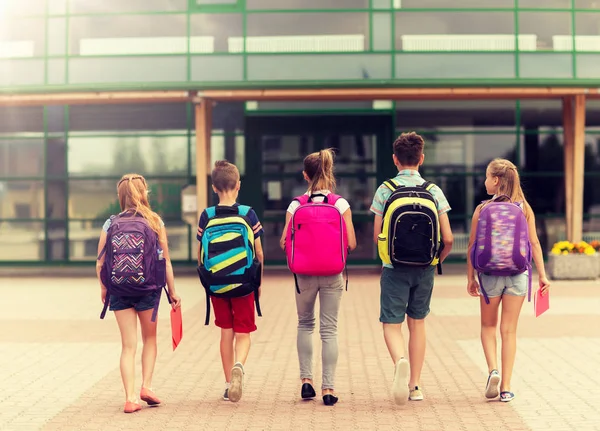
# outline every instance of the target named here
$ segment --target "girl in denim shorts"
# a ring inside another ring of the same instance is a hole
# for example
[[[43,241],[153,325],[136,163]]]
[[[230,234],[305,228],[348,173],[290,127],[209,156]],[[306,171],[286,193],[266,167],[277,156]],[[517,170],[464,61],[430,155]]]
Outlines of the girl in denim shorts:
[[[480,211],[489,201],[478,206],[473,214],[468,253],[468,292],[471,296],[480,297],[481,321],[481,340],[488,367],[489,374],[484,395],[489,399],[500,397],[501,402],[510,402],[515,396],[511,389],[511,381],[516,351],[516,330],[521,309],[528,290],[529,272],[511,276],[503,277],[480,274],[482,285],[480,289],[474,269],[470,262],[471,250],[474,244]],[[496,159],[489,164],[486,171],[485,187],[488,195],[509,197],[512,202],[519,203],[527,219],[529,235],[533,259],[537,268],[540,288],[543,294],[547,294],[549,283],[546,275],[541,246],[536,231],[535,216],[522,191],[518,172],[516,166],[508,160]],[[497,357],[497,336],[498,316],[500,303],[502,303],[500,330],[502,341],[502,374],[498,372]],[[489,305],[485,300],[481,293],[482,287],[489,298]]]
[[[157,329],[157,322],[152,320],[153,310],[156,304],[157,296],[161,294],[162,289],[140,298],[110,295],[109,300],[110,310],[114,312],[121,333],[122,347],[120,362],[121,375],[125,391],[126,400],[124,409],[124,413],[134,413],[142,408],[134,390],[135,380],[135,357],[137,346],[137,321],[140,321],[143,342],[142,361],[142,385],[140,393],[140,399],[150,405],[157,405],[162,402],[153,392],[151,388],[152,379],[157,353],[156,333]],[[180,308],[181,300],[175,291],[173,270],[169,256],[167,236],[164,224],[158,215],[151,210],[148,199],[148,189],[146,181],[141,175],[133,174],[127,174],[122,177],[117,186],[118,197],[121,210],[125,213],[137,214],[146,219],[152,229],[156,232],[166,265],[167,285],[173,308]],[[101,257],[97,260],[96,270],[100,285],[102,302],[106,302],[107,288],[103,285],[100,275],[105,258],[103,252],[107,239],[107,233],[112,223],[113,216],[105,222],[100,236],[98,252]]]

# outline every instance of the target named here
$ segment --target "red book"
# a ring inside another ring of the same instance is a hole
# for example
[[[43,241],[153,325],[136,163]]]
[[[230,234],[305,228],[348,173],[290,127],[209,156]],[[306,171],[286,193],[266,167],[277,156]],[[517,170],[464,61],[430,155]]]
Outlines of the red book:
[[[549,290],[546,291],[545,295],[542,295],[541,289],[538,289],[534,297],[534,302],[535,316],[538,317],[542,314],[549,309]]]
[[[182,316],[181,307],[175,309],[171,309],[171,324],[172,334],[173,352],[180,342],[182,338],[183,333],[182,322]]]

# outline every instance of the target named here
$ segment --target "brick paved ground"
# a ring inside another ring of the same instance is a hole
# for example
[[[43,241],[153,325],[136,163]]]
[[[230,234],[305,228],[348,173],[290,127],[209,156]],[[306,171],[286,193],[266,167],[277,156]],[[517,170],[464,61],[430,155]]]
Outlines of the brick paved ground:
[[[554,283],[551,312],[535,320],[531,304],[526,304],[521,320],[519,346],[513,385],[517,398],[511,403],[487,402],[483,396],[486,368],[478,337],[478,302],[466,295],[460,267],[438,278],[428,325],[428,349],[422,384],[427,400],[400,407],[393,404],[390,393],[393,368],[384,345],[378,318],[378,280],[375,274],[351,274],[350,290],[344,296],[340,321],[340,354],[336,388],[341,401],[334,407],[325,407],[321,401],[303,402],[299,399],[298,367],[295,346],[296,321],[292,277],[282,274],[268,274],[263,290],[264,317],[259,320],[247,368],[244,398],[237,404],[222,402],[223,380],[218,351],[219,329],[204,326],[204,298],[194,277],[179,277],[176,283],[184,302],[184,339],[175,353],[171,351],[167,307],[160,309],[159,354],[153,387],[165,403],[159,408],[146,408],[132,416],[121,413],[124,400],[118,366],[120,347],[117,326],[112,314],[104,321],[99,320],[100,305],[97,285],[93,278],[0,278],[0,430],[201,430],[376,429],[387,430],[495,430],[600,429],[600,375],[597,371],[600,360],[600,282]]]

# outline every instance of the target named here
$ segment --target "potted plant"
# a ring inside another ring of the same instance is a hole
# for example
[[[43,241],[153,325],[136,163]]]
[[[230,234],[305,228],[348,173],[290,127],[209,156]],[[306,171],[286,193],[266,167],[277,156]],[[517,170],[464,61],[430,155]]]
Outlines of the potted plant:
[[[562,241],[555,244],[554,245],[549,256],[549,274],[552,279],[559,280],[590,279],[596,279],[600,274],[600,265],[596,248],[590,244],[582,241],[577,243],[572,243],[568,241]],[[600,242],[597,247],[600,248]]]

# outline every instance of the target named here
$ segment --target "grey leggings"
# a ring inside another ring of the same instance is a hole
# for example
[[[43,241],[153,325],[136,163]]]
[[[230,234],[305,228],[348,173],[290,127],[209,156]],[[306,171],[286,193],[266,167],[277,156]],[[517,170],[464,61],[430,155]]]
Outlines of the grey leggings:
[[[337,327],[338,316],[343,290],[344,282],[341,274],[334,276],[323,277],[311,276],[297,276],[300,293],[296,293],[296,301],[298,316],[298,327],[297,346],[299,359],[301,379],[313,379],[312,362],[313,350],[312,337],[315,326],[315,306],[317,295],[319,296],[320,306],[320,334],[322,342],[322,389],[334,389],[335,373],[338,356]]]

